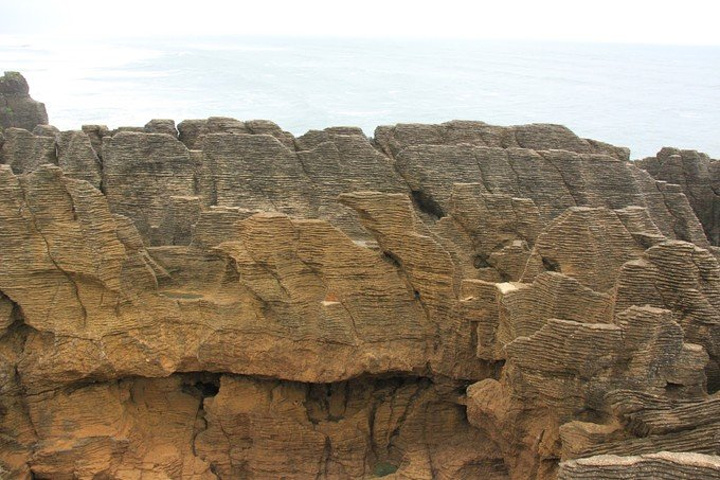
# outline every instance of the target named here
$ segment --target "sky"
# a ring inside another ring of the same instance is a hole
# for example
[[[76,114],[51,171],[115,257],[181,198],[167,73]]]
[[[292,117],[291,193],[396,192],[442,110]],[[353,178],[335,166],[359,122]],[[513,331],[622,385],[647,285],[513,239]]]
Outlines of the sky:
[[[692,45],[720,45],[720,29],[716,26],[720,5],[716,0],[614,0],[592,1],[570,0],[506,0],[502,1],[418,0],[365,0],[357,2],[342,2],[335,0],[277,0],[245,2],[241,1],[127,0],[120,2],[100,2],[96,0],[24,0],[20,1],[0,0],[0,34],[92,38],[119,36],[177,35],[188,36],[209,34],[370,37],[476,38]]]

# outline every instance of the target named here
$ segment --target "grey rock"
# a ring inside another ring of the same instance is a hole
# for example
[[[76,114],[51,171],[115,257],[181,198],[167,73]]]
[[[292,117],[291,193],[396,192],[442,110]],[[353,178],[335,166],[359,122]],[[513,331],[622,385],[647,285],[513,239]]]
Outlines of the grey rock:
[[[149,133],[162,133],[170,135],[177,138],[179,134],[175,124],[174,120],[170,119],[153,119],[145,125],[144,130]]]
[[[12,127],[22,128],[31,131],[38,125],[48,124],[48,116],[44,104],[33,100],[29,95],[29,87],[27,82],[23,76],[17,72],[5,72],[4,76],[0,77],[0,130]]]

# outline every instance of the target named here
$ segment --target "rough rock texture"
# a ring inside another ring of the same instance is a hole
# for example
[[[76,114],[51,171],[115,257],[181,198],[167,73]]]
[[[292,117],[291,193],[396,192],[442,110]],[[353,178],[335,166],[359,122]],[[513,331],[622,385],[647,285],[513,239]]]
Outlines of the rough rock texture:
[[[661,453],[627,457],[607,455],[587,458],[564,463],[561,467],[559,479],[644,479],[717,479],[720,468],[718,457],[691,453],[679,453],[663,452]]]
[[[44,125],[48,123],[48,116],[44,104],[33,100],[29,95],[29,87],[25,78],[19,72],[6,72],[0,79],[0,134],[4,129],[12,127],[21,128],[31,131],[38,125]]]
[[[476,122],[380,127],[372,140],[353,128],[331,128],[295,138],[270,122],[215,118],[189,121],[156,120],[139,129],[86,126],[78,131],[6,129],[0,160],[0,477],[29,479],[246,478],[330,479],[353,478],[427,479],[628,478],[626,474],[673,478],[716,478],[720,473],[720,264],[682,187],[659,180],[628,162],[626,150],[580,138],[560,126],[494,127]]]
[[[647,171],[656,179],[679,185],[702,224],[706,234],[713,246],[720,246],[720,162],[711,159],[705,154],[690,150],[680,150],[672,148],[663,148],[656,156],[640,160],[635,164]]]

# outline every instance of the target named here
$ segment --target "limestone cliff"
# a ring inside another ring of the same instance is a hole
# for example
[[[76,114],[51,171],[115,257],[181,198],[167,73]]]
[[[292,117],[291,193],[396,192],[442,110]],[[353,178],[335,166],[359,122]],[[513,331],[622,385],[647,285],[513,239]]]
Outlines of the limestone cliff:
[[[379,127],[372,140],[355,128],[329,128],[296,138],[270,122],[215,118],[187,121],[155,120],[140,129],[87,126],[77,131],[6,128],[0,160],[0,477],[29,479],[142,478],[433,479],[622,478],[627,468],[637,477],[717,478],[720,473],[720,269],[705,207],[689,186],[666,182],[646,163],[647,172],[628,160],[628,150],[578,137],[560,125],[497,127],[478,122]]]

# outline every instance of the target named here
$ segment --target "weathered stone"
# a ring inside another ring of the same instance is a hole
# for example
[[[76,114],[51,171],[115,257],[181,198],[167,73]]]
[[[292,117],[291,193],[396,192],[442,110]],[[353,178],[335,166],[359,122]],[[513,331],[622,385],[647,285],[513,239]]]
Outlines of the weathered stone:
[[[439,125],[405,124],[378,127],[375,132],[375,138],[384,152],[393,157],[406,148],[416,145],[452,145],[467,144],[479,146],[507,148],[518,147],[539,150],[561,149],[581,153],[598,153],[610,155],[621,160],[628,160],[630,151],[626,148],[616,147],[597,141],[581,139],[566,127],[560,125],[538,124],[508,127],[493,126],[482,122],[464,121],[452,121]]]
[[[667,183],[626,162],[626,150],[579,138],[559,125],[495,127],[477,122],[380,127],[371,141],[358,129],[339,126],[294,138],[271,122],[215,118],[178,124],[167,119],[111,132],[99,125],[61,133],[50,127],[5,130],[0,169],[0,478],[360,478],[431,479],[620,478],[623,472],[712,477],[720,449],[717,391],[720,387],[720,266],[700,225],[706,203],[688,199],[694,188]]]
[[[211,117],[206,120],[185,120],[178,125],[179,139],[190,149],[196,149],[201,148],[201,140],[203,136],[216,133],[241,134],[252,134],[269,135],[274,137],[281,143],[289,149],[294,149],[294,137],[289,133],[284,131],[277,125],[272,122],[264,120],[255,120],[246,122],[242,122],[232,118],[226,117]]]
[[[217,478],[211,471],[210,465],[194,454],[191,444],[202,421],[202,397],[194,385],[200,378],[174,376],[166,379],[128,379],[109,384],[93,385],[63,392],[43,393],[33,398],[28,405],[30,419],[38,429],[37,433],[44,441],[34,454],[30,463],[33,474],[41,478],[91,478],[100,474],[116,478],[126,478],[140,471],[151,471],[166,478],[187,478],[208,479]]]
[[[353,127],[330,127],[323,130],[311,130],[295,140],[295,145],[298,150],[311,150],[316,148],[322,144],[327,142],[331,142],[339,136],[352,136],[366,138],[361,128]]]
[[[110,132],[107,126],[103,125],[83,125],[82,130],[89,138],[93,149],[98,157],[102,159],[102,145],[104,137],[110,135]]]
[[[394,473],[401,478],[507,478],[497,451],[491,446],[471,446],[482,441],[478,431],[466,424],[462,407],[452,403],[452,392],[423,379],[354,380],[340,384],[316,385],[262,381],[238,377],[222,376],[218,395],[205,401],[208,427],[198,435],[197,444],[198,455],[216,465],[216,471],[222,478],[241,478],[248,475],[271,477],[282,475],[288,478],[372,478]]]
[[[14,173],[28,173],[45,164],[57,164],[56,149],[56,141],[54,137],[40,136],[36,136],[26,130],[17,128],[9,128],[4,131],[5,142],[2,146],[2,160],[4,164],[10,165]]]
[[[14,305],[12,301],[4,295],[0,293],[0,337],[6,333],[8,328],[11,326],[16,319],[14,313]]]
[[[87,181],[95,187],[99,189],[102,183],[102,165],[92,145],[90,137],[82,131],[67,131],[58,134],[57,145],[57,150],[58,164],[63,170],[65,174],[69,177]]]
[[[20,128],[31,131],[38,125],[44,125],[48,123],[48,116],[45,107],[45,105],[32,99],[29,95],[29,87],[27,82],[23,76],[17,72],[6,72],[0,79],[0,131],[12,127]]]
[[[144,237],[148,238],[151,227],[160,225],[168,207],[171,196],[195,196],[195,178],[196,166],[188,151],[182,143],[168,135],[133,132],[121,132],[111,136],[106,136],[103,140],[103,189],[113,212],[130,217]]]
[[[589,323],[550,319],[538,330],[529,336],[520,336],[506,346],[508,361],[500,381],[488,379],[478,383],[468,389],[468,416],[470,423],[485,431],[504,447],[504,454],[511,476],[521,478],[530,474],[541,478],[554,477],[556,464],[546,464],[547,459],[559,458],[562,452],[569,457],[621,452],[644,453],[654,450],[635,451],[629,447],[633,444],[643,443],[651,449],[687,449],[717,453],[713,427],[692,431],[678,431],[671,440],[652,438],[628,439],[633,434],[611,425],[614,407],[609,400],[616,391],[630,389],[663,396],[675,382],[682,382],[684,389],[680,394],[697,402],[703,397],[704,367],[708,357],[700,346],[683,343],[683,332],[669,311],[645,307],[633,307],[618,315],[615,324]],[[587,426],[578,433],[578,422],[586,422]],[[507,400],[490,400],[499,395]]]
[[[716,456],[711,456],[694,453],[679,453],[661,452],[638,456],[627,456],[605,455],[572,461],[561,464],[558,480],[567,480],[594,479],[601,478],[610,480],[631,478],[636,479],[716,479],[720,474],[720,459]]]
[[[174,120],[170,119],[154,119],[149,122],[145,125],[144,130],[149,133],[160,133],[167,134],[177,139],[179,134],[175,124]]]
[[[716,161],[710,159],[707,155],[691,150],[680,150],[672,148],[664,148],[655,156],[636,162],[639,167],[648,171],[654,178],[679,185],[704,228],[705,233],[712,244],[716,246],[720,244],[720,207],[718,195],[720,184],[720,164]]]
[[[151,240],[152,245],[190,245],[193,235],[193,229],[199,220],[201,209],[201,202],[200,197],[194,196],[170,196],[170,201],[161,224],[157,228]]]
[[[616,289],[616,308],[618,312],[632,305],[645,304],[670,310],[674,312],[689,341],[702,345],[710,356],[710,362],[707,367],[708,383],[711,391],[717,391],[720,387],[720,373],[717,366],[720,362],[720,271],[716,257],[709,252],[690,243],[673,241],[661,243],[647,250],[639,260],[626,263],[620,272]]]
[[[41,124],[43,125],[37,125],[32,131],[33,135],[38,136],[43,136],[54,137],[56,138],[60,133],[59,129],[51,125]]]

